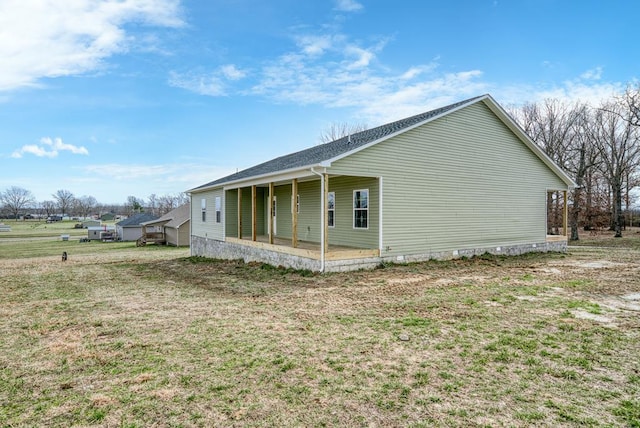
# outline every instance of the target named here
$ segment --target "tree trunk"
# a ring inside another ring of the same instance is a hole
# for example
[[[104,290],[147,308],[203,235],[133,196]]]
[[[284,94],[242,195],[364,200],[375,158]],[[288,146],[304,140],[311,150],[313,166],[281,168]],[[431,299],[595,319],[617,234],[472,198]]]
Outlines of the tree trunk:
[[[571,220],[570,218],[571,226],[571,230],[570,241],[578,241],[579,239],[578,225],[581,206],[582,188],[579,186],[574,189],[573,196],[573,204],[571,212]]]
[[[615,232],[614,238],[615,237],[617,238],[622,237],[622,222],[624,221],[622,211],[622,191],[620,183],[617,182],[612,185],[613,197],[613,228]]]
[[[591,174],[587,177],[586,192],[586,201],[585,205],[586,211],[586,226],[587,226],[585,230],[592,230],[594,226],[593,223],[593,193],[592,178]]]
[[[553,220],[552,213],[553,215],[552,209],[553,211],[553,193],[551,192],[547,192],[547,235],[552,235],[553,233],[552,222],[553,224],[552,218]]]

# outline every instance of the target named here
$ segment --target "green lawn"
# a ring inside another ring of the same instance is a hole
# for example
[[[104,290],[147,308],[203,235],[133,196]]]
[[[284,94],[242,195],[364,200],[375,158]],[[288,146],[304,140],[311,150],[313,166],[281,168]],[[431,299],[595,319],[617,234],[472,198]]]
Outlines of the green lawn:
[[[208,427],[247,426],[414,426],[640,426],[640,300],[640,252],[630,249],[574,248],[569,255],[552,254],[505,258],[494,257],[393,266],[371,271],[342,274],[311,275],[259,265],[190,258],[188,249],[106,243],[85,244],[53,241],[39,258],[27,255],[38,251],[29,243],[12,243],[13,259],[0,244],[0,426]],[[70,259],[63,264],[57,256],[64,249],[69,249]]]
[[[11,227],[11,232],[0,232],[0,242],[5,238],[54,237],[59,237],[64,234],[68,234],[74,237],[87,237],[87,229],[77,229],[73,227],[80,221],[64,221],[48,223],[42,220],[27,220],[23,221],[7,220],[1,220],[4,224]],[[108,225],[112,226],[114,223],[112,222]]]

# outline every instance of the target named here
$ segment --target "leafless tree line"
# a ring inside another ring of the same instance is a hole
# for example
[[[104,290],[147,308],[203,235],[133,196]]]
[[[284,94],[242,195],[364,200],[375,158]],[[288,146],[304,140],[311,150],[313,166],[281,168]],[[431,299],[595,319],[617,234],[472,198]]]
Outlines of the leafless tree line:
[[[527,103],[520,107],[510,109],[511,114],[524,130],[543,151],[572,177],[578,186],[572,191],[569,203],[569,221],[571,229],[570,240],[580,239],[578,231],[581,226],[586,230],[607,227],[615,231],[615,237],[621,237],[625,224],[625,213],[630,213],[634,200],[633,190],[640,186],[640,87],[628,87],[624,93],[616,95],[596,106],[578,102],[572,104],[553,99],[547,99],[537,103]],[[549,217],[557,217],[563,202],[550,194],[548,202]]]
[[[29,190],[16,186],[11,186],[0,193],[0,209],[5,217],[10,217],[16,220],[29,214],[46,218],[57,215],[87,218],[92,216],[110,213],[129,216],[137,212],[148,212],[160,216],[190,201],[186,193],[159,195],[153,194],[146,200],[133,196],[129,196],[124,204],[100,204],[95,197],[86,195],[77,197],[69,190],[61,189],[52,194],[52,199],[38,202]]]

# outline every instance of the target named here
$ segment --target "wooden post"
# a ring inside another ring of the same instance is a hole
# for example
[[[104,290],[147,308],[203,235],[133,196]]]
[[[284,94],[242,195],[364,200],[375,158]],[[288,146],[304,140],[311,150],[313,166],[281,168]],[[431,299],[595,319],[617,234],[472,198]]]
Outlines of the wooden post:
[[[297,249],[298,243],[298,237],[297,233],[298,223],[298,210],[297,201],[298,187],[298,183],[297,179],[293,179],[292,182],[292,247]]]
[[[237,208],[238,214],[237,212],[238,218],[238,239],[242,239],[242,189],[238,187],[238,193]]]
[[[269,209],[268,208],[269,217],[268,221],[269,227],[269,244],[273,244],[274,240],[274,236],[273,229],[274,225],[273,220],[273,205],[274,191],[274,187],[273,182],[269,182],[269,195],[268,199]]]
[[[323,194],[324,202],[324,221],[322,233],[324,234],[324,252],[327,253],[329,248],[329,244],[328,233],[329,230],[328,225],[328,202],[329,176],[326,172],[324,175],[324,196]]]
[[[568,238],[568,191],[564,190],[563,193],[564,204],[563,211],[563,226],[564,236]]]
[[[256,193],[257,195],[256,185],[253,185],[251,189],[252,193],[252,241],[256,241],[257,239],[257,209],[256,205],[257,199]]]

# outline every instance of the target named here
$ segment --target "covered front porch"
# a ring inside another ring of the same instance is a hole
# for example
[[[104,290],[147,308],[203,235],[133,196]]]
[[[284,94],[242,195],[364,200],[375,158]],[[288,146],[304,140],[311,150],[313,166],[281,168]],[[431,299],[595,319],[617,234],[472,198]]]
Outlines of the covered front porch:
[[[320,262],[320,271],[324,270],[325,263],[330,261],[377,258],[380,254],[380,179],[376,177],[329,176],[326,172],[312,172],[305,176],[267,182],[243,183],[224,187],[224,239],[226,243],[254,248],[262,252],[271,251],[286,255],[314,260]]]

